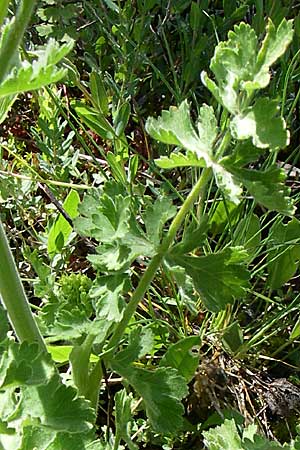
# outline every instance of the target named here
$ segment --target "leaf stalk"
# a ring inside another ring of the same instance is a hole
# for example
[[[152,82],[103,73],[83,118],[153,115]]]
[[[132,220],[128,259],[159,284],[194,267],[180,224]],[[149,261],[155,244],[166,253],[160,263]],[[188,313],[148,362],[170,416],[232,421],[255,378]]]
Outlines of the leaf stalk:
[[[26,341],[33,342],[37,342],[41,348],[46,351],[46,346],[32,314],[30,308],[20,277],[1,222],[0,220],[0,253],[1,257],[0,272],[0,297],[6,309],[12,326],[20,342]]]
[[[151,283],[162,261],[172,244],[180,227],[184,220],[186,215],[190,212],[195,202],[209,181],[212,175],[212,168],[204,168],[199,179],[182,205],[170,226],[169,230],[162,243],[157,254],[152,259],[142,277],[138,285],[125,309],[122,320],[121,320],[108,343],[107,351],[105,351],[105,355],[112,352],[118,345],[127,327],[139,304]]]

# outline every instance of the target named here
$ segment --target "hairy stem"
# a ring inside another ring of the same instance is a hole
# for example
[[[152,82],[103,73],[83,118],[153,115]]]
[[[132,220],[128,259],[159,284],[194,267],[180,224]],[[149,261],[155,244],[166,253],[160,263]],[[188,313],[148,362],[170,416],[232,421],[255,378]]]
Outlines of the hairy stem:
[[[0,253],[1,257],[0,272],[0,297],[8,313],[9,319],[14,330],[20,342],[24,341],[37,342],[42,349],[46,350],[46,346],[34,319],[17,270],[16,265],[7,240],[1,221],[0,222]]]
[[[144,295],[152,281],[164,257],[172,244],[181,225],[185,217],[191,210],[200,193],[207,184],[213,174],[211,168],[206,168],[203,171],[199,179],[182,205],[172,222],[168,232],[162,243],[158,253],[153,257],[131,298],[125,309],[123,317],[116,329],[109,342],[106,353],[112,351],[119,343],[123,336],[124,332]]]
[[[28,25],[36,4],[37,4],[37,0],[22,0],[19,6],[15,17],[3,41],[0,51],[0,84],[4,80],[11,67],[14,57],[23,37],[25,31]]]

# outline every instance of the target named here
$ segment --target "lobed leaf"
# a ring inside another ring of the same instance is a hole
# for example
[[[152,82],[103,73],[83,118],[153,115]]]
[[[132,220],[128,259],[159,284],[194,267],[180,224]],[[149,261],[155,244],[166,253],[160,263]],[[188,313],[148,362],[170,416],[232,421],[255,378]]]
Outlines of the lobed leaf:
[[[224,250],[218,253],[200,257],[190,256],[172,256],[171,263],[184,267],[187,273],[192,277],[195,288],[199,293],[203,302],[208,310],[215,312],[222,310],[228,303],[232,303],[234,299],[244,295],[245,289],[249,287],[249,273],[245,266],[245,262],[247,259],[247,253],[240,247],[232,247]]]
[[[187,386],[184,378],[178,374],[177,370],[170,368],[159,368],[154,371],[134,367],[112,361],[111,365],[113,369],[126,379],[132,385],[136,391],[143,399],[147,415],[154,430],[157,432],[165,434],[175,434],[182,427],[182,417],[184,410],[181,400],[188,394]]]
[[[44,50],[35,53],[39,56],[31,64],[27,61],[22,61],[20,68],[14,68],[6,78],[0,85],[0,97],[14,95],[19,93],[38,89],[46,85],[59,81],[66,73],[66,69],[59,69],[55,66],[60,60],[70,52],[73,46],[73,41],[62,45],[60,45],[54,40],[50,38]]]
[[[155,139],[161,142],[182,147],[186,150],[194,153],[201,162],[202,166],[210,165],[210,156],[212,153],[212,145],[216,135],[216,122],[212,108],[205,105],[201,108],[199,117],[198,128],[198,135],[191,122],[189,106],[186,100],[181,103],[179,107],[170,107],[169,111],[162,111],[161,115],[158,119],[152,118],[148,118],[146,125],[146,131]]]
[[[254,106],[248,108],[241,114],[236,115],[231,122],[230,126],[233,137],[238,140],[242,140],[251,138],[254,146],[261,148],[269,148],[274,149],[286,147],[289,143],[289,136],[284,119],[279,116],[279,109],[276,101],[265,98],[260,98],[255,102]]]
[[[164,224],[176,214],[177,209],[172,203],[170,199],[166,197],[160,197],[155,200],[154,205],[149,205],[143,215],[143,219],[145,224],[147,237],[155,246],[158,246],[161,240],[162,235],[162,231]]]
[[[271,210],[277,211],[289,216],[293,215],[295,211],[295,207],[293,201],[289,196],[290,189],[284,184],[286,176],[284,171],[276,166],[272,166],[262,172],[254,169],[242,169],[232,166],[227,168],[234,176],[237,179],[245,186],[256,201]]]
[[[239,95],[244,91],[249,97],[255,89],[260,89],[266,87],[270,80],[270,67],[285,51],[287,47],[291,42],[293,36],[292,21],[288,21],[284,18],[276,30],[270,18],[269,20],[265,38],[259,50],[258,40],[254,30],[249,25],[242,22],[234,27],[234,31],[229,31],[227,41],[219,43],[215,50],[214,55],[211,61],[210,68],[215,76],[216,82],[210,79],[204,71],[201,76],[203,84],[209,89],[219,103],[223,104],[226,109],[234,115],[242,113],[249,105]]]

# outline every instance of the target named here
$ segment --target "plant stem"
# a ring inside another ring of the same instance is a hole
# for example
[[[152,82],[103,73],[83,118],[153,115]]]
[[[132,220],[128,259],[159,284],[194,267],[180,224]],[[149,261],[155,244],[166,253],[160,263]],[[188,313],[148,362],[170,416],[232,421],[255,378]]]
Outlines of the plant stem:
[[[181,225],[185,217],[190,211],[199,195],[210,179],[212,175],[212,168],[205,168],[202,173],[199,179],[182,205],[172,222],[168,232],[163,241],[159,249],[159,252],[153,257],[131,298],[125,309],[123,317],[108,343],[106,354],[111,352],[119,343],[123,336],[124,332],[144,295],[152,281],[164,257],[172,244]]]
[[[46,346],[34,319],[22,284],[17,270],[16,265],[7,240],[1,221],[0,222],[0,253],[1,257],[0,272],[0,297],[8,313],[9,319],[14,330],[20,342],[24,341],[37,342],[42,349],[46,351]]]
[[[0,11],[0,25],[1,27],[7,14],[8,7],[9,3],[10,0],[1,0]]]
[[[0,83],[2,83],[10,69],[17,50],[20,44],[24,34],[34,10],[37,0],[22,0],[19,6],[14,20],[10,26],[7,34],[2,44],[0,54]]]

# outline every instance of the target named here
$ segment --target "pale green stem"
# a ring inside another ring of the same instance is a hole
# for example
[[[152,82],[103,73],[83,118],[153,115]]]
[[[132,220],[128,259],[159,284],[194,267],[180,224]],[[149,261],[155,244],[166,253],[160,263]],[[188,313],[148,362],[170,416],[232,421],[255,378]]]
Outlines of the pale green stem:
[[[20,342],[26,341],[38,343],[42,349],[46,350],[46,346],[34,319],[19,276],[13,256],[10,249],[1,221],[0,222],[0,297],[8,313],[9,319],[14,330]]]
[[[112,336],[108,344],[107,350],[104,354],[110,353],[119,343],[128,325],[140,302],[144,296],[156,273],[164,257],[172,244],[181,225],[185,217],[191,210],[200,193],[207,184],[212,175],[212,168],[206,168],[203,171],[199,179],[182,205],[172,222],[168,232],[162,243],[158,253],[152,259],[125,309],[123,317]]]
[[[20,44],[24,34],[34,10],[37,0],[22,0],[19,6],[15,17],[13,22],[8,31],[6,38],[5,38],[0,50],[0,84],[2,83],[10,69],[17,50]]]

